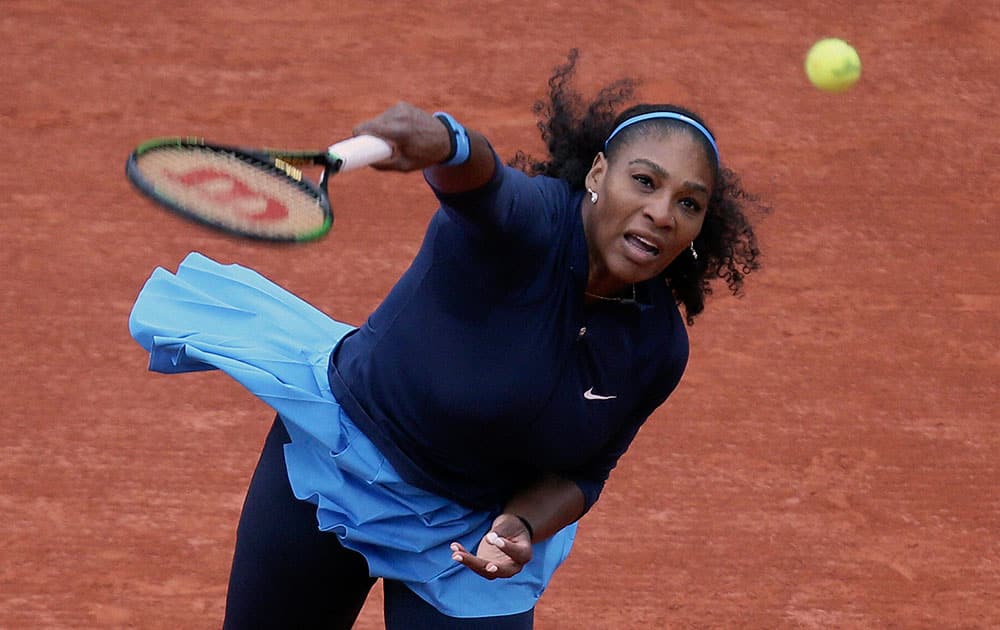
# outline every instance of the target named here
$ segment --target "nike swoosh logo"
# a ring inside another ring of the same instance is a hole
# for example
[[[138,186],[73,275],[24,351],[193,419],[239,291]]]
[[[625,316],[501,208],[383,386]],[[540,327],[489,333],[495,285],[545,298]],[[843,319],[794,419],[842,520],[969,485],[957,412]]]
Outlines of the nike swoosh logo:
[[[592,400],[608,400],[617,398],[617,395],[606,396],[600,395],[593,393],[593,389],[592,387],[583,394],[585,399]]]

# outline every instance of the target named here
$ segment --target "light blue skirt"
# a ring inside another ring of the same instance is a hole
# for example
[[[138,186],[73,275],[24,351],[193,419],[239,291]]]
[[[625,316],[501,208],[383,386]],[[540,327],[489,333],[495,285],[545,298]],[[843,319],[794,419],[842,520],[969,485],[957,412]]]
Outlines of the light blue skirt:
[[[572,547],[577,525],[568,526],[553,537],[534,546],[534,558],[517,576],[488,581],[451,560],[450,542],[456,541],[474,550],[497,514],[467,508],[406,483],[345,413],[328,387],[327,370],[331,350],[353,327],[334,320],[252,270],[235,265],[223,265],[194,252],[184,259],[175,275],[158,267],[144,286],[134,306],[129,323],[131,335],[150,352],[150,370],[166,373],[221,369],[280,414],[292,441],[285,446],[286,468],[295,496],[317,506],[318,529],[335,533],[344,545],[365,555],[372,576],[400,580],[444,614],[456,617],[480,617],[516,614],[531,609]]]

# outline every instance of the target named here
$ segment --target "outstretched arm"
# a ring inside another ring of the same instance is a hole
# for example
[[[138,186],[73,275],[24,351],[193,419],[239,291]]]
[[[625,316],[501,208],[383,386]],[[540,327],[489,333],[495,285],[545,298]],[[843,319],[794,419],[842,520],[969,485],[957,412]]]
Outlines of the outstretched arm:
[[[474,555],[457,542],[452,544],[453,558],[478,574],[488,579],[511,577],[519,572],[532,558],[532,543],[547,539],[563,528],[579,519],[585,508],[584,494],[575,482],[555,475],[545,477],[517,494],[506,505],[503,513],[494,520],[491,530],[480,542]]]
[[[431,114],[408,103],[400,102],[373,119],[358,124],[354,129],[354,133],[375,135],[387,141],[393,148],[393,154],[387,159],[374,165],[377,169],[402,171],[425,170],[428,181],[437,190],[444,193],[457,193],[475,189],[489,182],[494,172],[495,165],[493,149],[483,135],[468,129],[470,148],[469,158],[461,165],[445,166],[440,163],[448,158],[452,145],[450,130],[443,122]]]

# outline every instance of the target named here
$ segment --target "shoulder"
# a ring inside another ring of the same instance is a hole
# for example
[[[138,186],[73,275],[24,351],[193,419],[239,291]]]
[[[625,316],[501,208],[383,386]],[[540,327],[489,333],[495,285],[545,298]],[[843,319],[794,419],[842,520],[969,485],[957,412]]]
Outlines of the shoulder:
[[[647,303],[640,305],[640,332],[643,340],[640,360],[650,366],[654,366],[654,380],[672,390],[677,384],[686,368],[690,352],[689,336],[683,315],[669,286],[661,279],[654,279],[643,285],[643,292]]]
[[[540,200],[551,206],[569,205],[573,197],[580,195],[579,191],[575,191],[567,181],[561,179],[543,175],[530,175],[512,166],[504,165],[499,171],[504,184],[510,188],[526,194],[533,194],[538,195]]]

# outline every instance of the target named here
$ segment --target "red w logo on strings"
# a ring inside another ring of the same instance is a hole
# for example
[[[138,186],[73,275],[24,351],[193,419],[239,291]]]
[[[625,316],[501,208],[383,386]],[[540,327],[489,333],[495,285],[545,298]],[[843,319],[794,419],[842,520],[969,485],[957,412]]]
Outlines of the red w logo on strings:
[[[277,221],[287,218],[290,212],[286,205],[280,201],[253,189],[229,173],[206,167],[197,169],[181,174],[167,173],[172,179],[193,190],[206,199],[216,204],[228,207],[235,213],[254,222]]]

